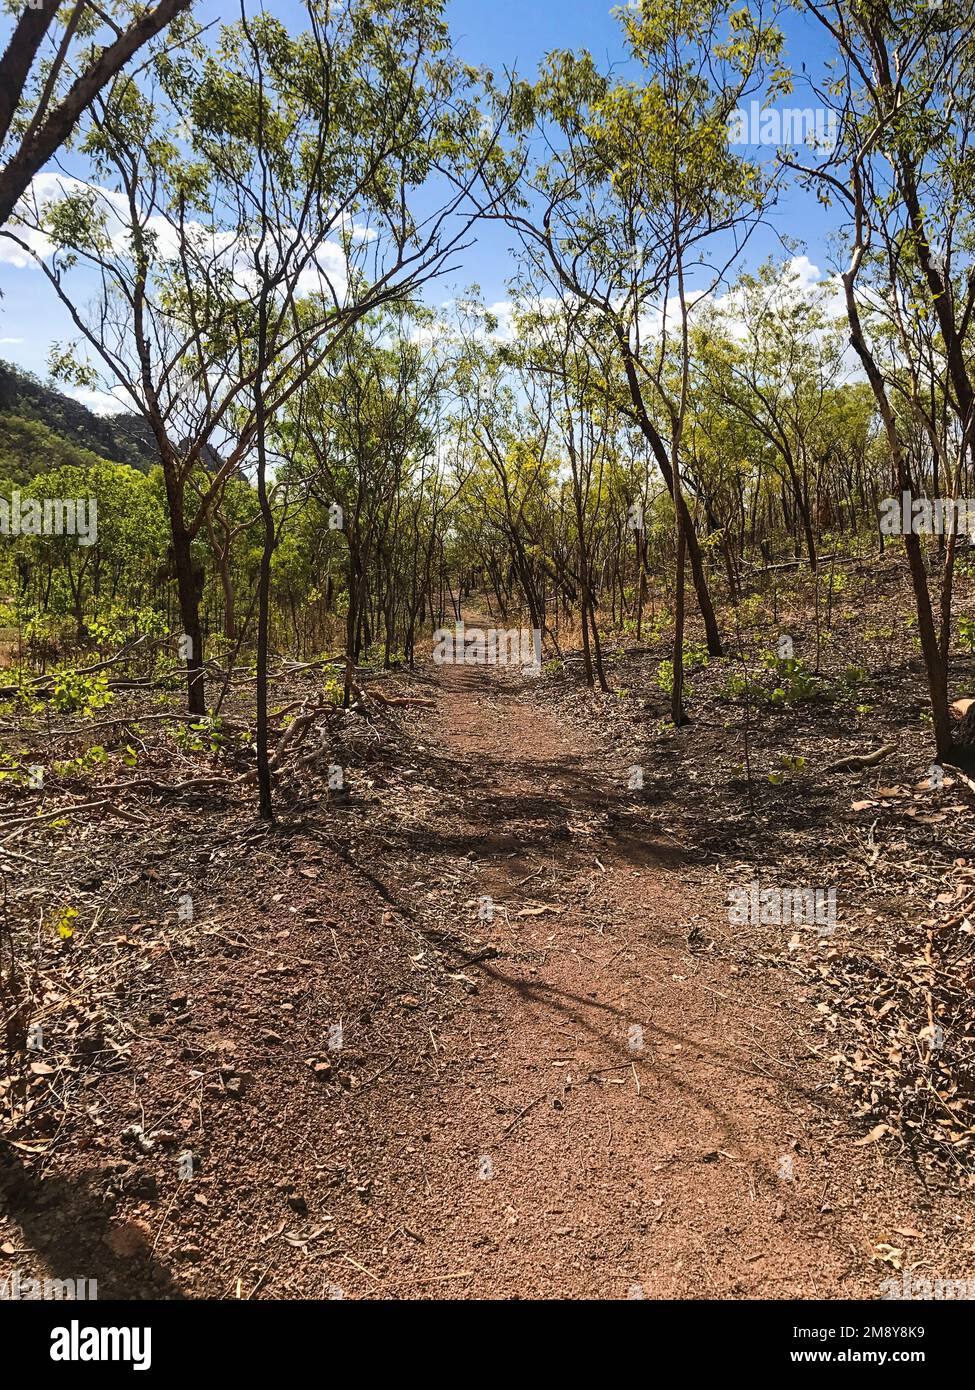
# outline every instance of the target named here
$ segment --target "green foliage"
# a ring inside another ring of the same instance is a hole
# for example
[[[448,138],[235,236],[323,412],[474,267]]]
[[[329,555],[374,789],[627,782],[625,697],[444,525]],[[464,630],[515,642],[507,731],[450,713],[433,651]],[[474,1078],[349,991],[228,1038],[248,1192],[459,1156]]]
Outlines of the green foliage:
[[[22,623],[21,630],[25,646],[32,655],[36,655],[46,649],[53,647],[61,633],[62,623],[55,614],[35,608],[30,608],[25,611],[30,614]]]
[[[63,714],[89,714],[110,704],[114,695],[108,688],[108,675],[100,672],[89,673],[67,670],[54,672],[51,706]]]
[[[685,695],[690,696],[692,692],[689,676],[707,666],[710,660],[706,644],[685,640],[682,651],[683,655],[684,680],[683,687]],[[669,695],[673,693],[674,672],[672,659],[659,662],[657,669],[657,683],[659,688]]]
[[[174,733],[174,740],[179,748],[186,752],[198,753],[208,751],[215,754],[222,750],[226,742],[226,735],[222,718],[218,715],[210,714],[198,720],[182,722],[178,725]]]
[[[57,775],[64,778],[77,777],[84,777],[102,767],[108,760],[108,752],[102,745],[93,745],[74,758],[59,761],[54,764],[54,770]]]
[[[783,705],[801,702],[815,698],[819,693],[816,678],[805,663],[801,659],[793,657],[781,657],[775,652],[767,651],[762,654],[763,663],[773,674],[775,684],[768,697],[770,703],[774,705]]]
[[[75,936],[75,924],[79,916],[79,910],[69,905],[65,904],[55,909],[47,918],[46,925],[62,942],[68,942]]]
[[[871,679],[868,669],[860,665],[853,665],[847,668],[839,675],[837,683],[843,692],[850,694],[854,693],[862,686],[869,684]]]
[[[328,675],[323,682],[323,693],[326,700],[334,706],[340,706],[344,698],[344,683],[336,677],[332,675]]]
[[[785,782],[787,773],[800,773],[806,766],[806,758],[800,755],[792,755],[782,754],[780,758],[781,771],[774,771],[769,773],[767,779],[771,785],[780,785]]]
[[[760,653],[760,666],[765,674],[736,671],[730,673],[721,689],[722,698],[730,700],[747,700],[755,703],[783,706],[816,698],[822,693],[817,679],[802,660],[794,657],[781,657],[774,651],[766,649]]]
[[[86,619],[85,626],[87,636],[99,651],[112,650],[132,640],[135,636],[160,637],[166,633],[166,622],[164,616],[155,609],[147,606],[129,606],[116,604],[100,616]]]
[[[759,681],[755,680],[741,672],[733,671],[728,676],[722,686],[720,692],[721,698],[728,700],[738,700],[759,701],[765,698],[767,694],[765,686]]]

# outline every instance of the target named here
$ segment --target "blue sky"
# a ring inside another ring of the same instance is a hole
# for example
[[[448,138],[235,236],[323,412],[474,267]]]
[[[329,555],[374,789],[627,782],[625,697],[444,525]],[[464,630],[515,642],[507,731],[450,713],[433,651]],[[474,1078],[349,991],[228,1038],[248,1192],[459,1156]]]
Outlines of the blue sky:
[[[555,48],[588,48],[599,63],[621,62],[623,55],[618,24],[606,0],[449,0],[447,13],[456,51],[466,60],[493,68],[497,74],[506,67],[531,76],[546,53]],[[37,268],[18,268],[0,262],[0,356],[22,365],[43,377],[52,341],[69,341],[74,335],[69,321]],[[434,302],[449,298],[453,292],[477,282],[488,304],[506,299],[505,283],[514,269],[507,231],[497,224],[477,229],[477,243],[465,253],[462,271],[430,287],[428,298]],[[800,239],[810,260],[825,273],[827,266],[828,215],[811,196],[787,191],[772,215],[773,226],[784,235]],[[820,75],[826,54],[818,25],[801,15],[791,14],[785,22],[789,58],[801,81],[800,63],[805,62],[810,74]],[[752,241],[747,258],[752,262],[780,249],[773,231]],[[194,11],[202,15],[230,14],[231,7],[207,0]],[[810,95],[800,87],[787,103],[798,107],[810,104]],[[290,0],[282,0],[279,12],[299,17],[301,8]],[[0,23],[0,37],[5,42],[11,19],[6,15]]]

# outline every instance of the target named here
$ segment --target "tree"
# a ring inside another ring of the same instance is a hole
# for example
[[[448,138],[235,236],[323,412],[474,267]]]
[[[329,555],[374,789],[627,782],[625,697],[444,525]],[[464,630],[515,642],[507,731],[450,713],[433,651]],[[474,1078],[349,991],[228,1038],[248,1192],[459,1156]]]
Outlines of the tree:
[[[476,218],[470,190],[497,143],[477,105],[478,75],[450,59],[440,0],[365,0],[343,6],[307,0],[308,30],[296,36],[267,15],[223,28],[217,53],[196,42],[188,62],[163,55],[156,64],[157,87],[147,91],[123,77],[96,110],[86,146],[94,180],[24,217],[56,246],[51,263],[36,255],[91,352],[84,379],[117,384],[152,428],[164,474],[172,532],[172,560],[182,614],[189,710],[205,711],[201,560],[194,550],[229,478],[266,452],[268,426],[359,319],[382,305],[395,303],[446,268]],[[62,273],[81,258],[98,271],[103,293],[93,314],[82,313]],[[437,177],[442,199],[418,221],[410,210],[411,194]],[[77,353],[57,359],[77,374]],[[190,125],[182,142],[173,136],[186,116]],[[266,541],[270,513],[262,506]]]
[[[845,212],[849,256],[841,276],[851,341],[869,383],[882,420],[897,496],[916,494],[919,459],[911,446],[911,421],[942,393],[958,422],[956,477],[942,475],[948,496],[957,495],[957,483],[975,431],[975,401],[968,343],[975,306],[975,264],[971,254],[973,173],[969,150],[975,127],[975,21],[957,4],[922,9],[879,1],[823,3],[805,0],[806,7],[836,44],[839,68],[822,97],[836,109],[840,132],[837,148],[820,162],[787,161],[827,204],[838,204]],[[936,626],[921,537],[909,528],[903,539],[912,580],[938,756],[950,757],[953,741],[948,705],[947,641],[954,542],[952,535],[944,552],[940,636]],[[934,321],[936,336],[915,330],[918,318]],[[936,449],[936,434],[922,424],[921,434]]]
[[[126,1],[111,5],[112,17],[89,0],[77,0],[65,6],[50,0],[37,4],[24,4],[0,64],[0,227],[7,222],[33,178],[71,137],[81,116],[135,54],[190,7],[191,0],[162,0],[149,12]],[[115,36],[110,43],[82,47],[84,40],[92,38],[103,27]],[[41,55],[46,39],[51,43],[52,55],[44,60]]]
[[[765,450],[769,464],[791,496],[798,534],[801,529],[811,570],[817,567],[816,520],[818,477],[816,451],[822,446],[824,417],[828,410],[830,386],[842,377],[842,347],[838,331],[826,312],[830,289],[821,285],[805,292],[793,267],[765,263],[756,274],[742,274],[723,311],[711,313],[701,327],[696,343],[701,371],[718,400],[754,431]]]
[[[680,553],[686,548],[711,653],[720,654],[721,642],[701,552],[680,479],[680,444],[687,403],[686,318],[694,302],[719,284],[762,213],[768,191],[758,169],[736,155],[727,142],[728,120],[743,98],[764,81],[773,92],[787,81],[777,62],[781,38],[762,10],[737,12],[713,0],[644,0],[620,13],[630,54],[639,66],[641,80],[634,82],[600,74],[589,54],[551,54],[538,84],[521,86],[514,119],[523,143],[541,149],[518,205],[508,200],[504,213],[523,241],[535,284],[554,283],[595,312],[586,322],[593,336],[614,343],[626,400],[620,404],[644,435],[674,503]],[[716,238],[724,248],[719,270],[706,266],[706,245]],[[677,608],[682,611],[682,560],[678,559]],[[691,289],[695,275],[705,275],[705,284]],[[678,654],[675,709],[680,697]]]

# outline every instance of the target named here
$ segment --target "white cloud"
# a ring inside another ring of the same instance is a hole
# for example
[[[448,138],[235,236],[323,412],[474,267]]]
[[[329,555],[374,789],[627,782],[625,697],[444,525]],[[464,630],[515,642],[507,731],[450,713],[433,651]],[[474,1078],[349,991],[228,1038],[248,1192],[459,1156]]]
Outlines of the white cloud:
[[[838,276],[825,274],[805,255],[797,255],[784,264],[781,294],[791,299],[809,298],[816,291],[826,291],[823,302],[823,309],[829,318],[842,317],[845,313],[845,302],[841,283]],[[733,336],[743,340],[747,335],[742,316],[742,295],[740,290],[733,288],[722,294],[710,297],[713,307],[723,318],[725,327]]]
[[[37,264],[33,256],[16,244],[8,235],[0,231],[0,264],[9,265],[16,269],[37,269]],[[22,227],[10,226],[9,230],[43,259],[50,255],[53,248],[48,238],[42,234]]]
[[[312,258],[302,271],[298,280],[298,291],[300,295],[321,294],[330,300],[333,294],[342,302],[348,287],[348,262],[342,249],[334,243],[324,241],[316,249]]]
[[[47,205],[64,198],[85,193],[93,195],[95,208],[103,220],[104,230],[116,255],[125,255],[129,242],[129,212],[127,195],[54,172],[37,174],[19,206],[30,221],[40,221]],[[240,295],[252,295],[257,284],[252,264],[253,242],[229,230],[215,230],[195,220],[185,223],[187,235],[201,261],[230,270]],[[324,293],[328,298],[334,292],[341,301],[348,287],[348,261],[339,243],[326,239],[317,245],[298,281],[299,294]],[[156,255],[161,260],[175,259],[179,252],[179,233],[176,225],[160,214],[152,214],[145,219],[145,227],[156,239]],[[21,226],[10,228],[40,259],[49,259],[55,246],[43,233]],[[16,244],[0,235],[0,261],[16,268],[36,267],[36,261]],[[349,236],[354,243],[365,244],[377,234],[347,217],[336,216],[336,230]]]
[[[101,390],[78,387],[65,389],[64,394],[86,406],[96,414],[108,416],[120,414],[133,409],[132,402],[124,398],[120,387],[116,391],[106,392]]]
[[[465,330],[472,338],[496,344],[508,345],[516,342],[524,331],[519,325],[519,317],[529,313],[542,314],[559,311],[561,304],[557,298],[549,296],[527,296],[520,301],[502,300],[486,305],[463,299],[449,299],[441,303],[442,316],[429,324],[419,326],[411,335],[411,341],[428,345],[447,339],[459,340],[459,331],[452,321],[457,318],[466,319]],[[487,326],[487,319],[494,320],[495,326],[489,333]]]

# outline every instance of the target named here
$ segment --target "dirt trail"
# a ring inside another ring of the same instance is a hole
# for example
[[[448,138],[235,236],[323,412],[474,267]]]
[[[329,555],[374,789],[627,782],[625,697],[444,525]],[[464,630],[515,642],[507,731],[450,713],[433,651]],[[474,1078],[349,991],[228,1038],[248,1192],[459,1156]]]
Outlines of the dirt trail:
[[[605,795],[579,741],[481,666],[449,670],[439,702],[439,735],[448,760],[471,776],[461,823],[449,811],[452,843],[469,847],[469,912],[488,894],[495,914],[480,933],[500,954],[467,970],[478,990],[436,1045],[444,1081],[424,1098],[425,1129],[397,1159],[417,1180],[400,1187],[402,1228],[418,1237],[387,1293],[473,1297],[876,1297],[879,1275],[864,1280],[864,1228],[850,1208],[852,1184],[837,1194],[836,1176],[808,1136],[815,1103],[803,1090],[803,1068],[781,1056],[792,1040],[786,1000],[764,994],[760,1005],[742,997],[726,963],[696,954],[681,880],[679,847],[613,843],[594,814]]]
[[[79,1079],[38,1164],[11,1150],[0,1167],[0,1276],[13,1263],[28,1276],[95,1276],[102,1298],[789,1298],[878,1297],[892,1244],[906,1245],[909,1265],[964,1276],[971,1254],[961,1200],[929,1193],[877,1145],[858,1147],[847,1094],[830,1095],[830,1068],[809,1050],[808,1020],[816,999],[789,974],[752,959],[747,942],[729,940],[724,880],[644,814],[654,808],[626,795],[617,758],[609,768],[590,729],[560,724],[533,683],[487,667],[453,667],[441,673],[434,710],[414,707],[384,738],[367,723],[346,801],[313,792],[270,830],[229,809],[203,845],[190,822],[160,820],[155,857],[111,834],[84,847],[93,881],[124,878],[103,939],[81,944],[100,968],[98,1027],[117,1030],[118,1050],[97,1041],[105,1067],[79,1051],[66,1074]],[[155,884],[165,870],[165,888],[198,896],[199,919],[175,925]],[[192,1182],[178,1168],[184,1148],[193,1158]]]

